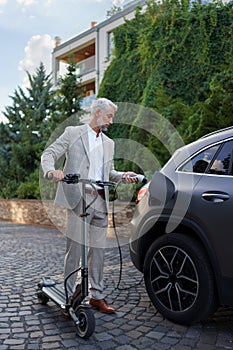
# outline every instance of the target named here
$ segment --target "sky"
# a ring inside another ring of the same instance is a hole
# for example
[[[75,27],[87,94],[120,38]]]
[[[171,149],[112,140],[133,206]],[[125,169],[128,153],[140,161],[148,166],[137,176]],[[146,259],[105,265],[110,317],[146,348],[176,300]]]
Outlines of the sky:
[[[129,2],[129,0],[26,0],[0,0],[0,41],[1,45],[0,66],[0,121],[7,121],[2,113],[6,106],[12,106],[12,99],[10,98],[19,87],[25,87],[27,79],[26,71],[33,75],[42,61],[48,75],[51,71],[51,64],[52,58],[51,53],[55,45],[55,37],[59,36],[63,42],[89,29],[92,21],[101,22],[107,18],[106,14],[114,5],[118,6],[122,6]]]

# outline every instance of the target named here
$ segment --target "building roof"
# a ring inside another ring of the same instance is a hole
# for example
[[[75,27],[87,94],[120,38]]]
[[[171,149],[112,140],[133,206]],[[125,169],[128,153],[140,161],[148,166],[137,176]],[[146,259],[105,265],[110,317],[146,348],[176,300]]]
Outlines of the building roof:
[[[134,0],[124,6],[122,11],[117,12],[117,13],[100,23],[98,23],[93,27],[87,30],[68,40],[63,43],[59,44],[59,46],[55,47],[53,51],[54,52],[55,52],[68,45],[88,35],[93,32],[97,31],[101,28],[113,22],[119,18],[123,17],[134,10],[136,7],[145,5],[148,0]]]

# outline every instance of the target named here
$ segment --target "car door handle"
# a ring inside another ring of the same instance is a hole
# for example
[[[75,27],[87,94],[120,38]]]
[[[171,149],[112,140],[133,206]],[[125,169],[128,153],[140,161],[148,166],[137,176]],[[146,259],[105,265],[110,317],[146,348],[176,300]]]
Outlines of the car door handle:
[[[230,198],[229,194],[225,193],[211,192],[207,192],[202,194],[202,197],[204,200],[216,203],[223,202],[229,199]]]

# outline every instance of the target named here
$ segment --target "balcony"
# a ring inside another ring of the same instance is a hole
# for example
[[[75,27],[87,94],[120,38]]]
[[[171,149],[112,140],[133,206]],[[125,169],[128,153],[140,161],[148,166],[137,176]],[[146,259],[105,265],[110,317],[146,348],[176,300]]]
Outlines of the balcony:
[[[94,70],[95,70],[95,55],[88,58],[78,62],[76,66],[77,68],[76,73],[77,71],[78,76],[80,76],[80,77]]]

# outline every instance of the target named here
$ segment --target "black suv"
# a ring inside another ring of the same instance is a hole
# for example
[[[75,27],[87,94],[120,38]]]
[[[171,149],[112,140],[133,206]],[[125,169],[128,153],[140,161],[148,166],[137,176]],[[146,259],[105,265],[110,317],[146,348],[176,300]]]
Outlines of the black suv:
[[[233,306],[233,126],[207,135],[190,144],[183,147],[177,151],[160,171],[155,173],[149,184],[142,189],[144,195],[136,207],[135,213],[131,223],[132,229],[130,243],[130,252],[133,263],[143,273],[147,292],[155,308],[164,316],[174,322],[184,324],[191,324],[205,319],[214,313],[219,305]]]

